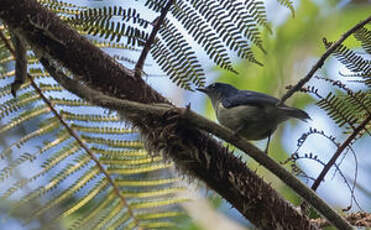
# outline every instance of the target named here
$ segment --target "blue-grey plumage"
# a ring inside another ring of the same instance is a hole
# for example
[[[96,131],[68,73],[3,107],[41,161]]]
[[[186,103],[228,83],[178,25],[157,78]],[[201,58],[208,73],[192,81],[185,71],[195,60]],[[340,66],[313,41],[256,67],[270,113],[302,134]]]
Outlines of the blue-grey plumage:
[[[198,90],[207,94],[210,98],[218,120],[221,124],[233,130],[233,131],[250,140],[258,140],[270,137],[280,123],[290,118],[296,118],[304,121],[310,118],[308,114],[302,110],[284,105],[280,105],[280,100],[269,95],[257,92],[245,90],[239,90],[229,84],[221,83],[215,83],[203,88],[198,89]]]

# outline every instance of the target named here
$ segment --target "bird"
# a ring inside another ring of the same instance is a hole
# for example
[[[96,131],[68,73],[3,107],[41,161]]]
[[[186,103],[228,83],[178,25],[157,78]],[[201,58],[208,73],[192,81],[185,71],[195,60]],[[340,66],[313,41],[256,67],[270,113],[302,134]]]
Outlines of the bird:
[[[240,90],[231,85],[224,83],[216,82],[204,88],[195,89],[206,94],[210,99],[216,115],[216,117],[220,124],[231,129],[236,136],[236,134],[240,135],[248,140],[259,140],[268,138],[266,147],[264,151],[267,155],[270,142],[271,136],[279,124],[291,118],[296,118],[303,121],[311,120],[310,116],[305,111],[282,104],[280,100],[272,96],[263,93],[247,90]]]

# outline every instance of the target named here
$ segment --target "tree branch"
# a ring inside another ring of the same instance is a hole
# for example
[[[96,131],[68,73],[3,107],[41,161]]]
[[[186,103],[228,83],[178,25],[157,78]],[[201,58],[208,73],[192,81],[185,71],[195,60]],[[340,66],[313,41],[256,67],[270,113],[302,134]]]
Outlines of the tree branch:
[[[136,64],[135,69],[135,77],[140,78],[144,63],[154,41],[158,31],[163,23],[166,16],[171,6],[174,2],[174,0],[169,0],[166,6],[162,9],[161,14],[160,16],[155,19],[152,23],[153,27],[151,34],[147,41]]]
[[[296,85],[292,86],[286,94],[282,96],[281,101],[282,104],[290,97],[296,92],[300,90],[313,76],[317,70],[321,68],[323,66],[324,62],[342,43],[347,38],[353,33],[371,21],[371,16],[357,24],[341,36],[339,40],[331,45],[312,68],[305,77],[300,80]]]
[[[362,212],[355,212],[357,213],[352,213],[348,215],[345,217],[346,219],[351,225],[360,227],[364,227],[368,228],[371,227],[371,215],[370,213]],[[324,219],[320,218],[316,218],[318,219],[312,219],[311,222],[314,223],[322,228],[330,226],[330,223]]]
[[[106,108],[116,110],[126,117],[148,116],[160,120],[166,120],[172,116],[172,123],[184,124],[179,129],[185,129],[185,127],[192,127],[197,124],[200,127],[210,127],[218,133],[224,133],[225,131],[233,137],[232,131],[206,119],[188,110],[177,108],[173,106],[165,104],[155,105],[149,105],[126,100],[119,99],[105,95],[98,91],[92,89],[66,76],[60,71],[55,68],[46,58],[41,58],[40,61],[48,72],[53,76],[56,81],[69,91],[84,99],[96,105]],[[281,207],[276,209],[281,215],[286,216],[294,215],[299,220],[300,226],[298,229],[317,229],[313,226],[307,225],[305,217],[301,215],[287,203],[283,201],[279,195],[259,178],[248,174],[254,174],[244,166],[238,164],[238,168],[230,167],[226,164],[221,164],[220,167],[217,173],[222,174],[227,173],[230,178],[228,178],[230,185],[226,186],[232,186],[246,196],[239,200],[244,210],[239,209],[247,218],[251,218],[249,211],[246,207],[252,205],[256,199],[255,195],[251,196],[251,192],[262,194],[270,204],[274,200],[274,207]],[[258,154],[268,161],[281,167],[264,154],[255,148]],[[215,166],[212,160],[208,159],[206,168],[211,169]],[[232,163],[236,159],[231,153],[225,152],[226,156],[232,157],[227,162]],[[268,204],[263,202],[259,208],[261,212],[265,212]],[[296,179],[286,171],[286,176]],[[225,159],[216,157],[215,161]],[[242,172],[241,175],[236,174],[237,171]],[[281,208],[286,211],[284,215],[281,210]],[[235,203],[231,203],[238,209]],[[193,175],[196,172],[189,172]],[[313,193],[311,189],[306,189]],[[177,118],[175,122],[173,118]],[[250,144],[245,141],[248,146]],[[195,165],[191,166],[195,169]],[[207,184],[211,183],[208,180]]]
[[[356,128],[354,130],[350,136],[344,141],[342,145],[338,147],[338,148],[332,157],[329,161],[325,166],[317,178],[314,182],[311,188],[315,191],[323,180],[325,176],[330,169],[335,163],[338,158],[345,149],[345,148],[349,146],[354,139],[355,139],[362,129],[364,129],[371,119],[371,115],[367,115],[369,116]]]
[[[342,225],[342,229],[347,229],[346,225],[342,224],[343,219],[334,211],[320,198],[315,193],[282,167],[267,156],[254,146],[249,143],[245,139],[238,135],[234,135],[233,131],[217,124],[195,113],[188,109],[182,109],[167,105],[149,105],[113,98],[91,89],[65,76],[50,65],[47,60],[41,59],[42,63],[45,67],[63,87],[81,97],[86,99],[95,104],[107,108],[125,112],[127,116],[135,116],[147,114],[150,116],[162,117],[166,114],[172,114],[172,117],[177,119],[174,123],[183,124],[182,127],[196,127],[205,130],[233,144],[252,157],[259,163],[264,166],[277,176],[296,192],[304,198],[305,200],[322,213],[333,223],[337,223],[337,227]]]

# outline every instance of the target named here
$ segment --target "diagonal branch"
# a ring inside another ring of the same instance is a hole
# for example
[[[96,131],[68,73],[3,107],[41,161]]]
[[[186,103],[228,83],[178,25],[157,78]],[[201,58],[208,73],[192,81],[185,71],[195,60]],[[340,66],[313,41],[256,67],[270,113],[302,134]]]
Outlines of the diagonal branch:
[[[155,19],[152,23],[153,27],[152,31],[148,39],[136,64],[135,69],[135,77],[140,78],[141,76],[142,71],[144,63],[154,41],[158,31],[163,23],[168,12],[175,0],[169,0],[166,6],[162,9],[161,14],[160,16]]]
[[[179,118],[179,122],[175,121],[175,123],[185,123],[181,126],[188,127],[190,122],[192,127],[197,127],[201,128],[206,127],[211,127],[210,129],[206,129],[207,131],[211,130],[220,137],[233,136],[231,131],[194,113],[189,110],[174,107],[170,105],[150,105],[119,99],[113,97],[107,96],[100,92],[92,89],[66,76],[62,72],[58,70],[45,58],[41,58],[40,61],[48,72],[53,76],[56,81],[69,91],[84,99],[88,100],[89,102],[105,108],[116,110],[129,117],[142,116],[149,116],[155,119],[165,119],[164,115],[179,111],[180,116],[172,114],[175,117]],[[293,215],[300,219],[297,212],[292,207],[276,201],[279,195],[270,189],[267,192],[267,187],[263,189],[261,186],[265,186],[261,180],[259,185],[260,189],[270,199],[274,198],[276,207],[280,207],[286,210],[285,215],[289,216]],[[269,162],[285,172],[287,173],[281,178],[288,177],[301,184],[303,188],[317,196],[315,193],[304,185],[279,165],[256,148],[254,153],[249,152],[249,153],[260,159],[265,159]],[[228,171],[229,176],[234,176],[236,171],[240,171],[242,169],[234,168],[229,168]],[[301,222],[299,229],[317,229],[313,226],[309,226]],[[253,180],[250,175],[244,174],[248,178],[250,183],[248,186],[252,188],[254,191],[258,188],[253,188]],[[252,201],[243,199],[238,202],[244,204],[241,206],[251,205]],[[240,210],[242,214],[249,216],[248,210]],[[251,197],[247,191],[243,191],[246,195]],[[248,147],[250,144],[242,139],[245,143]],[[244,150],[247,151],[246,148],[240,147]],[[239,181],[239,183],[246,183],[243,181]],[[221,165],[221,167],[226,167],[225,165]],[[263,163],[263,165],[267,165],[267,163]],[[213,167],[209,165],[208,168]]]
[[[149,116],[162,117],[163,115],[173,111],[175,117],[179,118],[176,123],[183,123],[184,126],[197,127],[207,131],[233,144],[238,147],[272,172],[292,188],[296,192],[303,197],[318,210],[333,222],[338,223],[337,226],[341,226],[342,218],[335,213],[322,199],[317,196],[315,192],[308,188],[296,178],[282,167],[238,135],[233,135],[232,131],[190,111],[189,109],[184,109],[161,105],[149,105],[113,98],[91,89],[65,76],[50,65],[47,60],[42,58],[41,61],[46,69],[48,70],[61,85],[71,92],[81,97],[86,99],[92,103],[104,107],[120,111],[125,111],[126,115],[131,114],[138,114],[143,115],[148,114]],[[345,224],[341,229],[347,229]]]
[[[346,216],[345,217],[351,225],[359,227],[363,227],[370,228],[371,226],[371,213],[363,212],[355,212],[357,213],[353,213],[349,214]],[[321,228],[324,228],[330,226],[330,223],[324,219],[320,218],[316,218],[318,219],[312,219],[311,222],[314,223]]]
[[[300,80],[296,85],[292,86],[288,92],[287,91],[285,95],[283,95],[281,99],[281,103],[283,103],[296,92],[300,90],[313,76],[317,70],[321,68],[323,66],[324,62],[350,35],[371,21],[371,16],[366,19],[362,21],[354,26],[341,36],[341,37],[337,42],[333,43],[321,57],[308,73],[305,77]]]
[[[350,136],[344,141],[342,145],[340,145],[332,157],[329,161],[325,166],[317,178],[314,182],[311,188],[315,191],[323,180],[325,176],[333,165],[334,165],[336,161],[341,154],[351,143],[366,126],[371,120],[371,115],[368,115],[368,116],[359,126],[355,128]]]

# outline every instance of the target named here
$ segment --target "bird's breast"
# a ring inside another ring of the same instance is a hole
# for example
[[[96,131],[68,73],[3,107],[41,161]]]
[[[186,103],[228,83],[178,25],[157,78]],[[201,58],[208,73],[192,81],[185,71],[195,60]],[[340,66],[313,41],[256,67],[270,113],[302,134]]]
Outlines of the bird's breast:
[[[240,130],[239,134],[250,140],[257,140],[265,138],[269,135],[270,132],[276,129],[277,123],[276,121],[272,120],[270,116],[266,114],[266,109],[250,105],[245,105],[237,106],[230,108],[225,108],[221,102],[214,106],[214,107],[218,121],[224,126],[228,127],[234,131]]]

